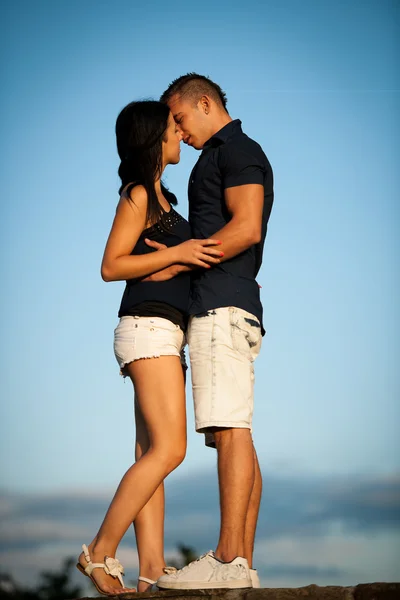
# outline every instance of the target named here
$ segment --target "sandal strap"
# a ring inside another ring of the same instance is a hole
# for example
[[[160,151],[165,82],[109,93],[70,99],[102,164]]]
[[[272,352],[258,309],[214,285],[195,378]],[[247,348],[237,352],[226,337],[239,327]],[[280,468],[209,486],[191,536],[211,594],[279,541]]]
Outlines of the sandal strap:
[[[125,588],[122,576],[124,572],[123,566],[121,564],[117,559],[110,557],[105,557],[105,563],[93,563],[91,560],[88,548],[84,543],[82,547],[86,561],[88,563],[84,570],[87,574],[90,577],[94,569],[98,568],[102,568],[106,574],[118,579],[120,583],[122,588]]]
[[[88,548],[84,543],[82,546],[82,549],[84,553],[85,558],[88,563],[91,562],[90,556]]]
[[[86,566],[85,571],[89,576],[91,575],[94,569],[99,568],[100,568],[105,570],[105,566],[104,563],[92,563],[90,560],[90,563]]]
[[[93,563],[91,560],[90,554],[88,548],[85,544],[82,544],[82,549],[84,553],[85,558],[88,564],[87,565],[84,570],[90,576],[92,572],[95,568],[104,568],[105,565],[102,563]]]
[[[140,581],[153,585],[157,582],[153,580],[142,576],[139,576],[138,579],[138,581]]]

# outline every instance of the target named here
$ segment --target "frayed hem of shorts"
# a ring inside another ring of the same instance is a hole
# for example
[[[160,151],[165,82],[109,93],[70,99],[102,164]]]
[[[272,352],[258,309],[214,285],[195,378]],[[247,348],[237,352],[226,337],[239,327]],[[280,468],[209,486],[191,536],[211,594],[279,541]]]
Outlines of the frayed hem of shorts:
[[[125,367],[133,362],[140,360],[147,359],[156,358],[160,358],[161,354],[152,354],[154,355],[149,355],[137,357],[127,362],[120,365],[120,376],[126,377],[130,375],[124,372]]]
[[[180,354],[152,354],[154,355],[149,355],[137,357],[127,362],[123,363],[120,366],[120,376],[124,377],[124,379],[129,376],[129,374],[124,372],[125,367],[133,362],[140,360],[146,359],[159,358],[162,356],[175,356],[179,358],[180,358]],[[186,363],[182,363],[182,360],[181,362],[182,367],[185,371],[188,369],[188,365]]]

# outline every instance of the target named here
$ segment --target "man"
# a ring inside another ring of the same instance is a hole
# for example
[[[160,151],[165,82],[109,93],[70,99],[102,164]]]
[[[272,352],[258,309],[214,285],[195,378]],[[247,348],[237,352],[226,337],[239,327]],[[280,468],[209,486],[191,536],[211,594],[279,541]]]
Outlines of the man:
[[[257,572],[251,568],[255,534],[262,489],[261,474],[251,435],[254,379],[253,363],[261,347],[262,325],[262,309],[256,277],[262,262],[263,247],[273,200],[273,177],[271,167],[260,146],[244,134],[239,120],[232,120],[226,109],[226,96],[219,86],[206,77],[193,73],[175,79],[160,99],[168,104],[185,143],[202,152],[191,174],[189,184],[189,218],[194,238],[212,238],[221,240],[222,262],[211,269],[195,272],[193,277],[188,335],[196,424],[196,430],[206,434],[206,444],[217,448],[221,519],[220,537],[215,552],[210,552],[183,569],[162,576],[156,584],[163,589],[231,588],[259,587]]]

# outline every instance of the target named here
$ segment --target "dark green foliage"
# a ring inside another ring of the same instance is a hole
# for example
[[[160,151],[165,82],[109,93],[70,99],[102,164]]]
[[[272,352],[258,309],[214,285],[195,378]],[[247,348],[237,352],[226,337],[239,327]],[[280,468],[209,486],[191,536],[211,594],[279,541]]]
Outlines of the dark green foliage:
[[[81,587],[73,584],[71,581],[72,577],[72,571],[76,561],[70,557],[64,560],[59,570],[53,572],[45,571],[40,574],[40,579],[38,585],[34,588],[30,589],[21,587],[15,582],[11,576],[0,571],[0,600],[68,600],[72,598],[78,598],[82,596],[83,591]],[[193,548],[182,544],[177,544],[177,548],[179,552],[180,556],[178,560],[167,560],[167,564],[175,567],[179,569],[188,564],[197,558],[197,553]]]
[[[0,573],[0,600],[68,600],[72,598],[76,598],[82,596],[82,589],[78,586],[71,584],[71,572],[76,561],[72,558],[66,558],[58,572],[45,572],[41,573],[39,583],[35,589],[25,589],[17,585],[9,575]]]
[[[179,543],[177,547],[181,557],[177,560],[171,559],[167,559],[167,565],[175,567],[178,569],[182,568],[198,558],[198,556],[194,548],[187,546],[183,544]]]

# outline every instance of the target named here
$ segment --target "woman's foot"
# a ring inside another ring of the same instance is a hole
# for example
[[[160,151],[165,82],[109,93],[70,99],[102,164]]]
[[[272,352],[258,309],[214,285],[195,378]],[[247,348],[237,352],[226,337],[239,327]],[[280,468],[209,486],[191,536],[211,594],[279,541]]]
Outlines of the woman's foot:
[[[145,578],[141,579],[138,578],[137,588],[137,592],[140,593],[148,592],[152,591],[153,586],[156,582],[157,579],[153,580],[149,578]],[[148,580],[146,581],[142,580],[144,579]]]
[[[138,579],[137,590],[140,593],[146,592],[150,592],[160,576],[164,574],[165,564],[160,566],[148,566],[144,568],[142,564],[140,570],[140,575]]]
[[[111,595],[122,594],[130,592],[136,592],[136,588],[129,588],[123,587],[123,581],[122,579],[123,569],[118,560],[108,556],[102,551],[94,548],[93,542],[89,547],[83,546],[83,551],[80,555],[78,561],[78,568],[88,576],[90,577],[98,592],[104,595]],[[92,569],[85,570],[89,566],[96,563],[103,566],[96,567]],[[110,572],[108,575],[106,571]],[[105,570],[103,564],[106,568]]]

